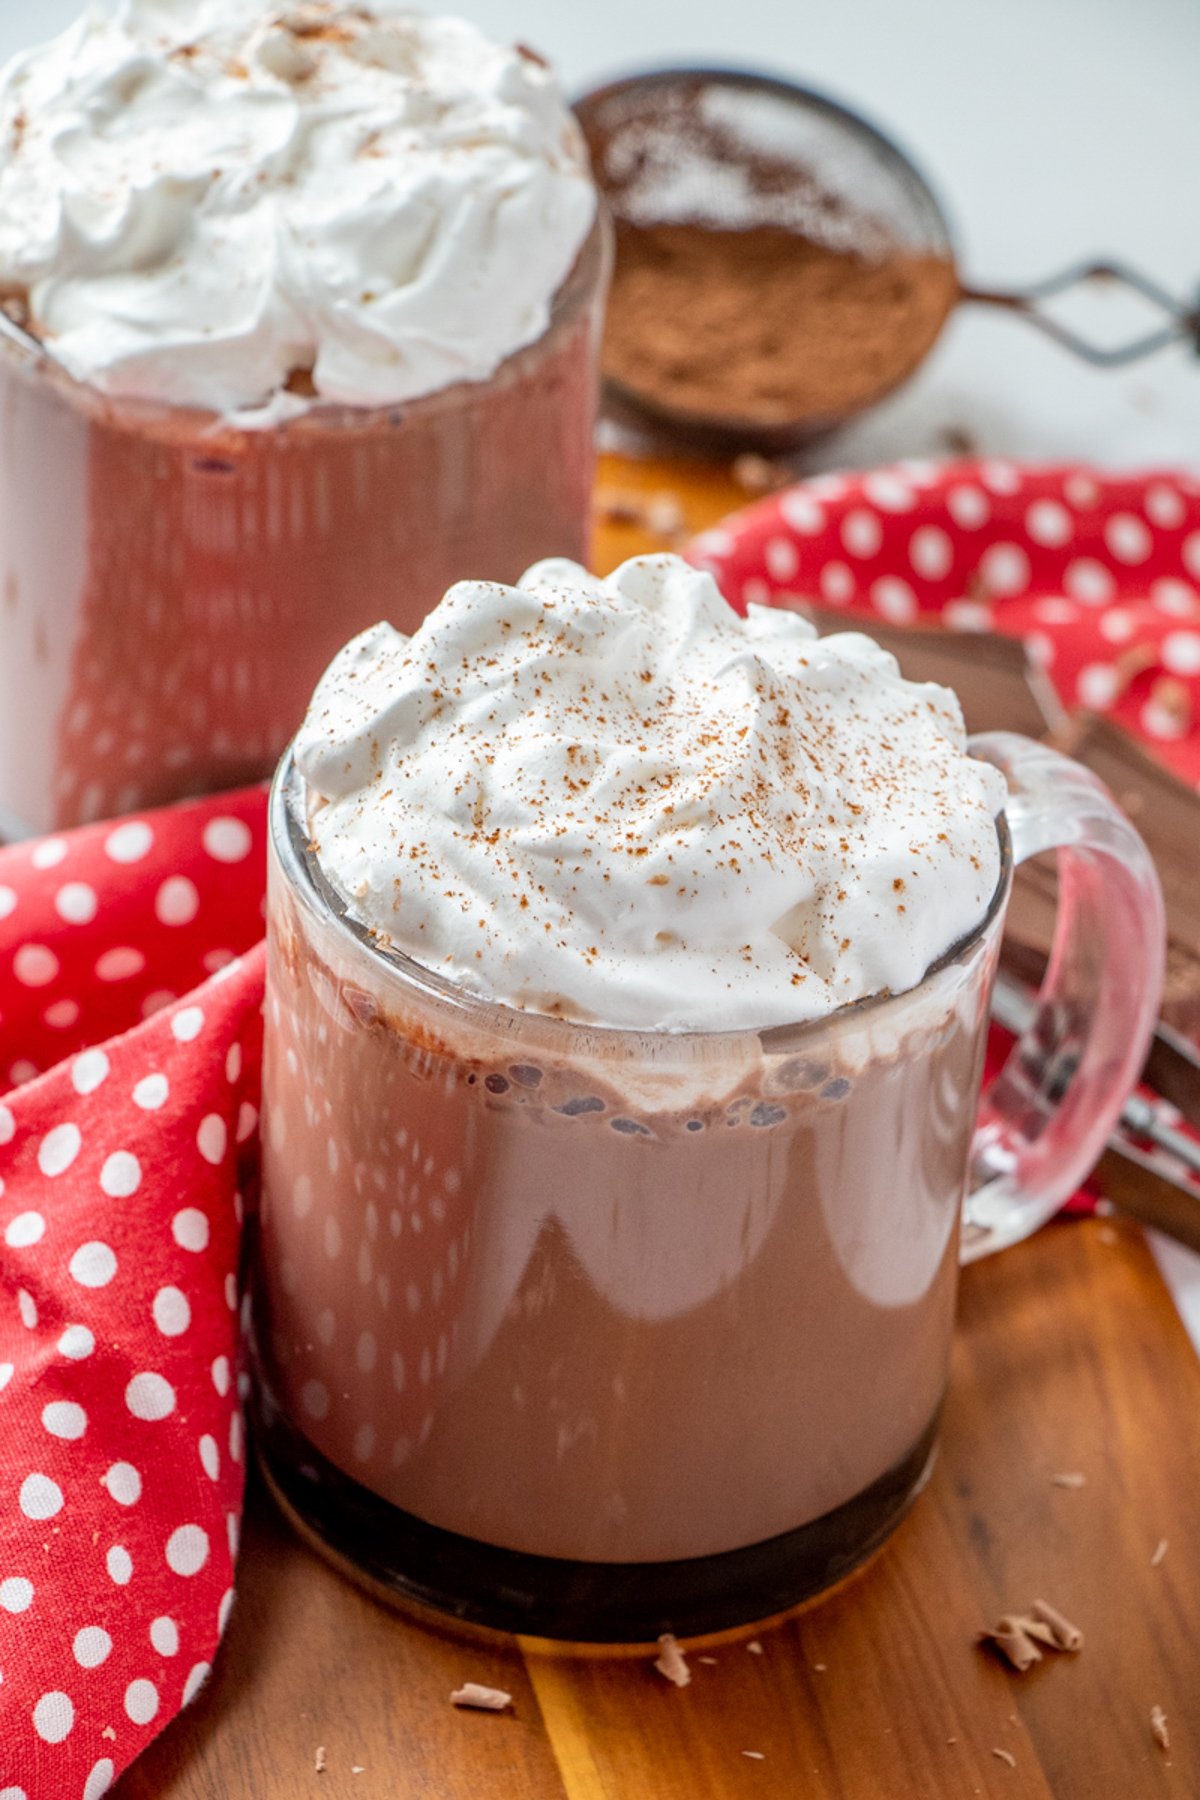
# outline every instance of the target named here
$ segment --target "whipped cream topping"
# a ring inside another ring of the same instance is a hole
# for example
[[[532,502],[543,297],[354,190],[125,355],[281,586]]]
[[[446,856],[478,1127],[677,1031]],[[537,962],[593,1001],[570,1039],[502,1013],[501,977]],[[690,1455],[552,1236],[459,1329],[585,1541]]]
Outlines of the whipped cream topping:
[[[264,6],[261,0],[123,0],[111,16],[94,7],[58,40],[17,57],[0,76],[0,288],[23,303],[33,327],[68,371],[108,393],[227,412],[267,405],[284,387],[354,405],[394,404],[460,381],[485,380],[509,354],[536,340],[594,218],[595,198],[580,137],[551,72],[527,51],[496,46],[464,20],[426,16],[389,0]]]
[[[520,1007],[618,1027],[737,1030],[812,1020],[869,994],[913,988],[931,964],[984,919],[1001,874],[996,818],[1006,799],[1002,775],[967,755],[960,706],[948,689],[904,681],[893,657],[859,632],[822,637],[791,612],[753,606],[744,620],[725,603],[712,577],[672,555],[635,558],[602,582],[567,561],[541,562],[514,587],[472,581],[456,584],[410,639],[380,623],[345,646],[322,679],[295,744],[317,860],[353,915],[385,941],[474,992]]]

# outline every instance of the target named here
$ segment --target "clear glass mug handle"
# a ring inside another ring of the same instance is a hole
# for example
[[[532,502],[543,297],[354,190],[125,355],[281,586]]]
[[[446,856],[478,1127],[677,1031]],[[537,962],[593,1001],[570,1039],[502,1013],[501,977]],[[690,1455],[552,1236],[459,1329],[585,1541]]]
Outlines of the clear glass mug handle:
[[[997,732],[973,737],[971,753],[1001,768],[1011,792],[1006,811],[1015,865],[1045,851],[1058,851],[1058,910],[1049,967],[1031,1021],[981,1101],[963,1216],[962,1261],[970,1262],[1029,1236],[1063,1204],[1095,1162],[1140,1071],[1157,1020],[1165,954],[1165,918],[1160,884],[1148,849],[1102,784],[1088,770],[1052,749],[1014,734]]]

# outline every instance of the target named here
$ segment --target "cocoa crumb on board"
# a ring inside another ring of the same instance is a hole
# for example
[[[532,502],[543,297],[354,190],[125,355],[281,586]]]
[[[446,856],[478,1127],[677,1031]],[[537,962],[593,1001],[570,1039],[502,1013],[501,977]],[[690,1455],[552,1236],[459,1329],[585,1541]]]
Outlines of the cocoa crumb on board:
[[[686,530],[686,519],[682,505],[672,494],[662,493],[651,497],[645,507],[645,518],[648,529],[659,536],[676,537]]]
[[[644,523],[644,512],[642,502],[638,496],[621,493],[607,493],[602,491],[597,493],[595,500],[595,510],[602,522],[613,524],[640,525]]]
[[[595,499],[595,513],[604,524],[635,526],[661,538],[676,539],[683,535],[687,528],[686,514],[680,500],[673,494],[665,491],[645,497],[633,493],[600,490]]]
[[[1159,1540],[1150,1560],[1150,1567],[1155,1568],[1160,1566],[1166,1556],[1168,1548],[1168,1541],[1164,1538]]]
[[[1016,1760],[1012,1753],[1000,1747],[992,1747],[991,1754],[996,1758],[1004,1762],[1011,1768],[1017,1768]]]
[[[325,1773],[327,1768],[325,1747],[322,1745],[317,1747],[314,1759],[314,1771],[318,1774]]]
[[[1019,1673],[1024,1673],[1043,1657],[1042,1645],[1058,1652],[1077,1653],[1083,1646],[1083,1633],[1052,1606],[1036,1599],[1026,1615],[1004,1615],[992,1629],[981,1633],[978,1640],[1003,1657]]]
[[[1166,1717],[1161,1706],[1155,1704],[1150,1713],[1150,1727],[1155,1740],[1164,1752],[1168,1752],[1170,1748],[1170,1743]]]
[[[513,1705],[513,1696],[504,1690],[472,1682],[466,1682],[449,1696],[453,1704],[460,1707],[497,1712],[506,1710]]]
[[[684,1654],[673,1634],[664,1632],[658,1639],[660,1653],[653,1665],[656,1671],[677,1687],[682,1688],[690,1684],[691,1676]]]
[[[1051,1475],[1050,1480],[1052,1485],[1068,1489],[1080,1489],[1086,1485],[1086,1478],[1081,1472],[1065,1472]]]
[[[759,454],[748,452],[737,456],[731,465],[730,474],[735,483],[747,494],[761,495],[772,493],[789,484],[793,478],[791,470],[785,464],[771,460]]]
[[[748,1652],[755,1655],[764,1655],[763,1647],[760,1641],[756,1639],[748,1642],[746,1646]]]
[[[697,1661],[702,1664],[713,1666],[717,1664],[718,1658],[707,1655],[702,1655],[697,1657]]]

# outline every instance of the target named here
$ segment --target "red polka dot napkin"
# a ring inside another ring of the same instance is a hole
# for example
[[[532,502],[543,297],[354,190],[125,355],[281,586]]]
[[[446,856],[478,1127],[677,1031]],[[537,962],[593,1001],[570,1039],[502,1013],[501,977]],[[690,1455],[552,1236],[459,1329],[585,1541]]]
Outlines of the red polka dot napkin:
[[[203,1685],[230,1614],[244,1468],[237,1354],[239,1224],[256,1182],[263,970],[264,793],[259,788],[0,850],[0,1800],[100,1800],[121,1772]],[[1200,777],[1200,482],[1177,474],[1131,479],[987,462],[821,478],[754,506],[692,546],[736,603],[813,595],[859,621],[940,618],[957,630],[989,626],[1021,636],[1070,703],[1112,712],[1190,781]]]
[[[1200,479],[1177,471],[1124,477],[1076,467],[1032,467],[985,460],[945,465],[910,463],[862,474],[823,476],[756,504],[695,541],[688,554],[713,571],[733,604],[767,603],[791,596],[815,600],[869,629],[872,617],[896,625],[940,623],[956,631],[992,630],[1019,638],[1053,682],[1065,707],[1109,714],[1185,780],[1200,785]]]
[[[203,1685],[231,1609],[245,1461],[235,1353],[241,1208],[255,1177],[262,990],[263,792],[257,790],[0,851],[0,1071],[0,1194],[0,1795],[5,1800],[99,1800],[125,1766]]]

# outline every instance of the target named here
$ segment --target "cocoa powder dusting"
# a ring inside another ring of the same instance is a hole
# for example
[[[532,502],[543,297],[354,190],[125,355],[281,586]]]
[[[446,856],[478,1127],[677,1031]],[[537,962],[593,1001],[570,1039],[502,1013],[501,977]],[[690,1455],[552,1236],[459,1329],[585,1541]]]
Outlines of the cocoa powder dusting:
[[[821,425],[851,413],[903,380],[931,347],[958,293],[956,271],[948,259],[898,250],[880,255],[827,246],[774,225],[731,230],[686,222],[642,226],[618,219],[616,263],[603,353],[605,376],[654,408],[708,420],[764,426]]]

